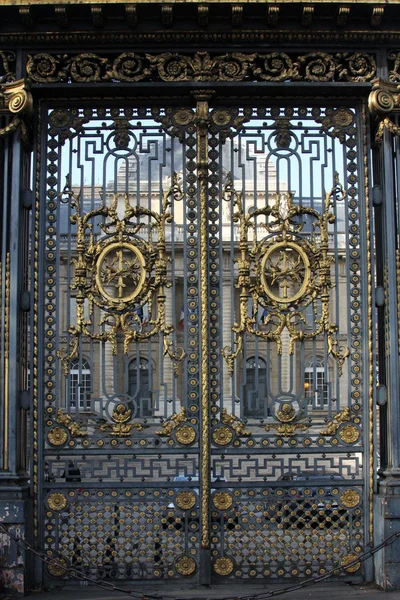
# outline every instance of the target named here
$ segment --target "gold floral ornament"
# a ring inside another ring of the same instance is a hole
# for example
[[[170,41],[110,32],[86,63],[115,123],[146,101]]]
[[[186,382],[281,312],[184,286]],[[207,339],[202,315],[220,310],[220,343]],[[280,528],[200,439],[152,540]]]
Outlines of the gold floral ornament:
[[[212,433],[212,437],[214,441],[217,445],[225,446],[232,442],[234,436],[232,431],[229,427],[225,426],[217,426]]]
[[[357,560],[358,556],[355,554],[351,553],[343,557],[341,561],[341,566],[344,567],[349,564]],[[347,568],[345,568],[345,571],[351,573],[358,571],[361,567],[361,564],[362,563],[358,562]]]
[[[162,193],[160,213],[130,203],[136,201],[133,194],[107,194],[104,203],[99,207],[87,213],[82,213],[81,194],[73,191],[68,175],[63,192],[59,196],[60,201],[70,205],[72,214],[69,221],[77,227],[76,242],[76,256],[71,260],[75,272],[70,285],[76,297],[76,324],[67,328],[71,338],[68,349],[59,349],[58,355],[62,362],[65,375],[68,375],[70,362],[79,355],[80,340],[85,336],[96,341],[109,342],[115,355],[117,354],[118,339],[122,338],[124,353],[128,354],[132,342],[143,342],[157,335],[161,335],[165,355],[169,356],[173,362],[176,377],[180,366],[186,355],[182,348],[175,348],[168,337],[174,330],[173,326],[167,323],[165,305],[166,300],[165,289],[171,285],[167,278],[167,267],[169,259],[166,253],[165,226],[173,220],[171,209],[174,201],[182,201],[183,194],[178,176],[174,173],[170,188]],[[148,305],[150,315],[153,302],[157,305],[157,315],[149,321],[150,327],[144,329],[138,314],[138,308]],[[129,121],[124,124],[115,123],[114,143],[124,145],[129,134]],[[96,239],[93,233],[94,219],[103,217],[100,227],[105,235]],[[103,315],[98,323],[99,333],[93,331],[94,306],[98,307]],[[119,216],[118,207],[122,200],[124,213]],[[85,301],[89,306],[89,318],[85,317]],[[143,217],[147,217],[150,223],[144,222]],[[146,231],[147,240],[142,236]]]
[[[338,433],[340,439],[346,444],[353,444],[357,442],[360,436],[360,432],[358,428],[352,424],[344,424],[340,426]]]
[[[88,432],[82,428],[81,424],[77,423],[69,414],[63,413],[62,409],[59,409],[57,415],[57,422],[60,424],[65,426],[69,431],[72,437],[83,437],[88,435]]]
[[[68,434],[65,428],[56,426],[51,428],[48,432],[47,437],[49,443],[54,446],[59,446],[63,445],[67,442],[68,438]]]
[[[359,492],[355,489],[349,489],[341,493],[339,499],[340,503],[346,508],[353,508],[359,504],[361,500],[361,496]]]
[[[182,556],[176,561],[175,566],[176,571],[181,575],[186,576],[190,576],[195,572],[196,568],[196,563],[194,559],[188,556]]]
[[[277,424],[267,424],[264,429],[268,432],[272,428],[276,430],[277,435],[285,437],[293,436],[298,431],[307,431],[307,426],[303,423],[297,422],[293,422],[296,418],[298,414],[292,404],[285,402],[281,406],[276,412],[275,417],[281,423]]]
[[[231,495],[229,493],[225,492],[218,492],[214,494],[213,499],[214,506],[219,510],[229,510],[231,507],[233,503],[233,499]]]
[[[68,567],[68,562],[65,558],[61,557],[55,557],[49,556],[48,558],[50,562],[47,563],[47,570],[50,575],[58,578],[62,577],[66,574]]]
[[[181,425],[175,429],[175,437],[178,442],[183,445],[188,445],[194,442],[196,437],[196,433],[194,429],[191,425]]]
[[[135,429],[139,431],[143,429],[142,424],[138,423],[127,423],[131,418],[132,414],[132,410],[127,406],[123,404],[118,404],[113,410],[111,419],[115,422],[111,424],[107,423],[100,425],[100,430],[103,431],[111,430],[110,435],[118,437],[124,437],[129,436],[132,430]]]
[[[239,322],[234,323],[232,329],[235,335],[233,348],[227,346],[222,350],[230,375],[233,375],[234,362],[243,349],[244,337],[246,333],[263,340],[276,342],[278,355],[283,354],[282,336],[285,330],[289,335],[289,354],[293,355],[296,342],[302,342],[325,335],[328,353],[337,360],[339,376],[344,363],[349,354],[349,349],[338,345],[338,325],[330,322],[330,290],[334,284],[331,278],[331,264],[333,259],[329,254],[328,227],[337,220],[331,208],[347,197],[336,172],[332,189],[326,194],[322,212],[293,203],[295,193],[289,192],[276,193],[276,203],[244,214],[242,200],[242,193],[235,190],[232,176],[229,172],[223,191],[223,199],[232,205],[232,221],[239,224],[240,240],[240,256],[237,260],[238,266],[238,278],[234,285],[240,290]],[[312,233],[309,240],[302,235],[303,215],[307,215],[313,222]],[[310,324],[306,319],[306,308],[311,305],[317,315],[316,304],[321,304],[321,315]],[[264,325],[261,329],[256,317],[260,305],[265,310]],[[290,126],[285,124],[285,137],[280,143],[289,143],[286,138],[290,133]],[[259,223],[267,235],[258,241]],[[252,315],[248,311],[249,300],[253,301]],[[277,135],[282,133],[282,122]],[[249,240],[249,229],[253,233]]]
[[[187,421],[186,412],[184,407],[181,407],[179,413],[175,413],[165,421],[161,425],[162,429],[156,432],[157,435],[162,436],[171,436],[173,431],[179,424]]]
[[[233,562],[229,557],[224,556],[216,559],[213,566],[214,566],[214,570],[217,574],[222,576],[226,576],[232,573],[234,567],[234,563]]]
[[[175,502],[178,507],[183,510],[189,510],[193,508],[196,504],[196,497],[194,493],[190,491],[183,491],[178,493],[176,497]]]
[[[61,511],[65,509],[67,505],[67,498],[61,493],[56,492],[51,494],[50,494],[48,498],[47,499],[47,503],[50,509],[56,511]]]

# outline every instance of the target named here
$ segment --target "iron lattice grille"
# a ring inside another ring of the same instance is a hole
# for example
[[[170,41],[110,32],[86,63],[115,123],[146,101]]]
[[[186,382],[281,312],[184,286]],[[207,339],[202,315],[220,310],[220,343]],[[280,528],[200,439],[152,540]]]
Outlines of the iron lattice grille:
[[[207,273],[200,266],[199,217],[202,199],[198,189],[199,162],[195,111],[189,108],[60,108],[53,104],[45,112],[47,125],[46,206],[41,233],[46,301],[41,320],[46,351],[41,364],[45,388],[43,458],[48,464],[48,474],[40,487],[45,528],[42,532],[45,550],[92,577],[130,579],[197,576],[201,569],[201,517],[210,524],[212,571],[216,577],[296,578],[323,572],[361,553],[365,536],[365,473],[362,398],[369,394],[360,354],[366,345],[367,282],[365,233],[367,228],[362,195],[363,169],[360,115],[356,107],[326,107],[211,109],[208,125]],[[200,349],[200,288],[204,277],[208,277],[209,346],[208,365],[211,456],[200,450],[201,370],[205,368]],[[210,460],[210,513],[205,515],[199,468]],[[63,568],[49,568],[48,577],[67,577]]]

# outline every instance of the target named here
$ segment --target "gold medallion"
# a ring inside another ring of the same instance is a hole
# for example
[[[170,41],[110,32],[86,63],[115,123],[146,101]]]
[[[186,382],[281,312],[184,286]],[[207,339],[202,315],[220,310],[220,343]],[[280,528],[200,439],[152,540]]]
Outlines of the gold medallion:
[[[280,303],[292,303],[296,301],[304,295],[309,284],[311,275],[310,264],[308,257],[304,250],[297,244],[287,240],[275,243],[267,249],[262,259],[261,266],[261,283],[266,294],[274,301]],[[272,290],[277,284],[282,293],[281,295]]]
[[[357,427],[352,424],[345,424],[339,428],[339,436],[342,441],[347,444],[351,444],[356,442],[360,438],[360,433]]]
[[[190,491],[183,491],[177,494],[175,502],[178,507],[183,510],[189,510],[195,506],[196,502],[196,497],[194,493]]]
[[[226,576],[232,573],[234,566],[233,561],[228,557],[219,557],[214,563],[214,569],[217,574],[222,576]]]
[[[52,558],[52,562],[47,565],[47,569],[50,575],[54,577],[63,577],[66,573],[68,566],[67,560],[61,557],[57,558],[53,557],[48,558]]]
[[[219,492],[215,494],[214,493],[213,500],[214,506],[219,510],[227,510],[231,507],[233,503],[233,499],[231,495],[229,493],[225,492]]]
[[[100,294],[111,304],[130,303],[136,298],[142,289],[146,275],[146,265],[145,260],[141,252],[134,244],[127,242],[115,242],[106,246],[99,255],[96,265],[96,283]]]
[[[348,508],[352,508],[358,505],[361,499],[360,493],[357,490],[353,489],[349,489],[347,490],[346,490],[341,494],[339,498],[340,502],[344,507]]]
[[[55,446],[59,446],[65,444],[68,439],[68,435],[65,429],[57,426],[49,430],[47,437],[50,444],[54,445]]]
[[[344,566],[352,562],[358,558],[357,555],[353,554],[347,554],[349,555],[344,556],[341,562],[341,565]],[[357,563],[350,567],[345,569],[345,571],[351,573],[355,572],[360,569],[362,563],[358,562]]]
[[[195,440],[196,436],[195,430],[192,426],[188,425],[181,425],[176,429],[175,434],[176,440],[181,444],[186,445],[191,444]]]
[[[48,498],[47,499],[47,503],[50,509],[54,510],[55,511],[60,511],[65,509],[67,505],[67,499],[62,493],[56,492],[51,494],[50,494]]]
[[[226,426],[219,426],[213,431],[212,436],[215,443],[222,446],[229,444],[232,440],[233,438],[233,434],[230,428]]]
[[[175,564],[176,571],[180,574],[186,576],[190,576],[195,572],[196,568],[196,564],[193,558],[187,556],[183,556],[177,560]]]

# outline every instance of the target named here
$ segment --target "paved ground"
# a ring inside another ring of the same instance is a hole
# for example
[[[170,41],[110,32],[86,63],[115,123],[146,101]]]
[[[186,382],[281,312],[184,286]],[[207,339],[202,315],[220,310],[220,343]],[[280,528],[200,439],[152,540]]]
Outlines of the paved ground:
[[[184,586],[177,584],[153,586],[149,585],[131,588],[132,593],[130,597],[140,600],[143,595],[150,599],[155,598],[186,600],[224,600],[244,599],[248,600],[268,597],[268,593],[282,588],[283,586],[243,584],[232,583],[229,585],[225,584],[209,586]],[[400,600],[400,591],[386,593],[372,585],[337,583],[328,582],[324,584],[319,584],[298,590],[293,590],[273,597],[297,600],[385,600]],[[31,596],[32,600],[117,600],[127,598],[129,596],[118,592],[112,592],[88,586],[78,585],[36,593]]]

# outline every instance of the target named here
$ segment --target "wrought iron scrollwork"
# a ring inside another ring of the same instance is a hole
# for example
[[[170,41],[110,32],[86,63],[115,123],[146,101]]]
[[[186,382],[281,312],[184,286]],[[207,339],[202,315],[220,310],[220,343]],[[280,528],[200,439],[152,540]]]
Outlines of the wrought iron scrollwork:
[[[111,194],[111,204],[104,202],[101,206],[87,213],[83,213],[80,194],[73,190],[68,177],[63,191],[60,195],[60,202],[69,203],[73,213],[70,218],[71,224],[76,226],[76,256],[71,261],[75,269],[70,287],[76,294],[76,325],[70,325],[68,331],[72,339],[68,348],[59,350],[58,355],[62,362],[65,375],[68,375],[70,361],[79,355],[79,341],[84,335],[91,339],[111,343],[113,354],[117,354],[117,337],[122,336],[124,353],[128,353],[131,343],[147,340],[161,333],[164,353],[173,360],[175,375],[185,355],[183,348],[174,348],[168,337],[175,328],[166,322],[165,301],[165,288],[170,286],[167,277],[167,266],[170,259],[166,256],[165,225],[172,221],[172,199],[179,202],[184,197],[176,172],[169,190],[162,195],[162,212],[158,213],[145,207],[131,205],[131,194]],[[155,302],[157,315],[149,321],[151,328],[142,330],[138,309],[148,303],[150,313]],[[103,313],[98,324],[102,329],[98,334],[91,329],[95,305]],[[93,231],[95,217],[103,217],[100,227],[102,235],[97,238]],[[85,318],[85,302],[89,303],[89,318]],[[147,239],[139,234],[147,231]]]
[[[331,279],[330,269],[333,258],[328,253],[328,226],[334,223],[336,217],[331,210],[335,203],[345,200],[346,194],[336,174],[333,188],[326,195],[322,213],[312,208],[294,204],[292,191],[276,193],[276,203],[244,214],[241,193],[235,190],[231,174],[228,174],[223,193],[223,200],[233,203],[232,218],[234,223],[238,223],[240,232],[237,287],[240,291],[240,312],[239,321],[234,323],[232,329],[235,334],[235,348],[225,347],[222,352],[232,376],[234,361],[242,351],[244,336],[246,332],[260,339],[276,342],[278,354],[282,354],[282,335],[285,329],[289,335],[289,354],[293,354],[295,343],[313,339],[322,334],[326,334],[327,352],[337,360],[339,376],[342,372],[343,363],[349,354],[349,349],[340,346],[337,338],[338,326],[329,319],[330,290],[334,285]],[[307,330],[302,326],[306,321],[303,311],[309,304],[313,307],[315,327]],[[302,215],[308,215],[313,221],[313,230],[309,240],[301,233],[303,228]],[[260,216],[265,218],[261,225],[267,236],[260,240],[257,239],[257,220]],[[265,309],[263,328],[259,327],[256,317],[259,305]],[[249,314],[248,303],[251,298],[253,305],[253,314]],[[321,302],[321,315],[317,316],[317,301]],[[253,231],[253,242],[249,241],[249,229]]]
[[[117,82],[162,81],[175,82],[194,81],[198,82],[213,81],[268,81],[272,82],[293,81],[328,82],[334,81],[367,82],[376,77],[376,63],[374,55],[360,52],[331,54],[324,52],[314,52],[300,55],[277,52],[266,54],[251,53],[247,54],[239,52],[213,56],[206,52],[199,52],[189,55],[171,53],[151,54],[123,53],[113,57],[101,56],[91,53],[71,55],[65,54],[50,54],[41,52],[28,57],[27,72],[32,81],[42,83],[50,83],[67,81],[72,83],[107,82]]]

